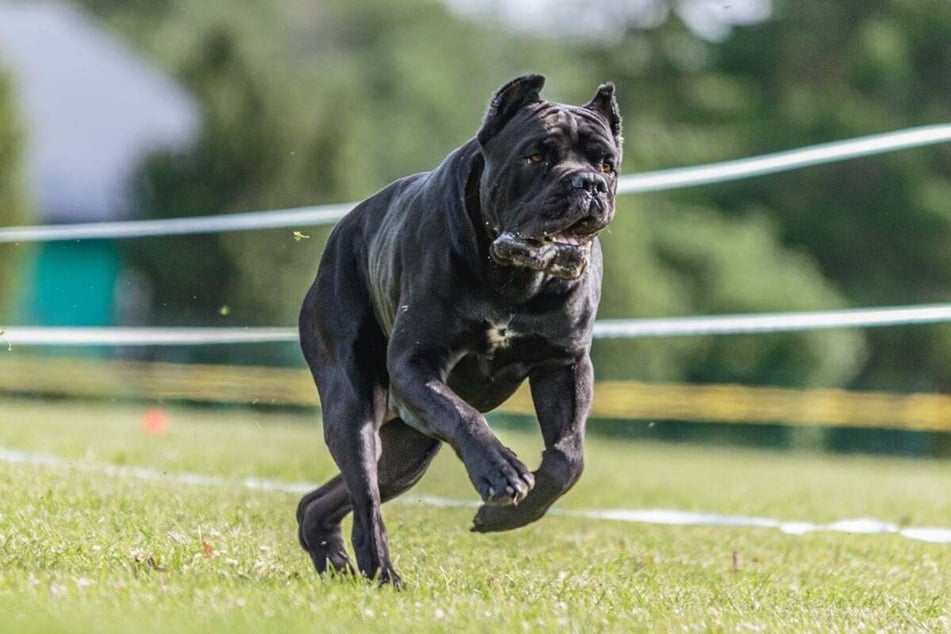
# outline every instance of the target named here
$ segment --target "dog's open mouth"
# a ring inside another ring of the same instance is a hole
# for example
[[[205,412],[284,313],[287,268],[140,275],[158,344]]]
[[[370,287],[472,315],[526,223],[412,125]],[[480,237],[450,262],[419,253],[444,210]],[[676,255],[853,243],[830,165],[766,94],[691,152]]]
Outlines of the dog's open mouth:
[[[546,235],[540,239],[530,238],[523,239],[530,244],[536,244],[541,247],[548,245],[554,245],[557,247],[568,247],[587,246],[593,239],[594,235],[576,235],[566,231],[558,233]]]
[[[512,232],[504,232],[490,245],[490,255],[496,263],[505,266],[517,266],[545,272],[561,279],[572,280],[579,278],[586,270],[590,259],[591,245],[594,235],[577,235],[566,231],[554,234],[547,234],[539,238],[523,238]]]

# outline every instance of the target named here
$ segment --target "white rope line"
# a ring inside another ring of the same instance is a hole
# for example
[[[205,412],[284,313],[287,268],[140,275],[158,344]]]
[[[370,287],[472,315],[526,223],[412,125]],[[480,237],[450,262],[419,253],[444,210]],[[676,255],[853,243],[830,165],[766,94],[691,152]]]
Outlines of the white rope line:
[[[618,183],[618,194],[638,193],[681,188],[730,181],[839,161],[951,141],[951,124],[937,124],[810,146],[793,150],[698,166],[667,169],[623,176]],[[357,203],[341,203],[290,209],[183,218],[4,228],[0,230],[0,243],[140,237],[283,228],[302,228],[335,223]]]
[[[122,221],[8,228],[0,229],[0,243],[62,241],[67,240],[128,238],[215,233],[220,232],[315,226],[334,224],[353,207],[355,203],[336,204],[288,209],[171,219]]]
[[[594,338],[635,338],[710,335],[726,335],[787,332],[808,330],[862,327],[882,327],[904,325],[951,322],[951,304],[874,308],[812,312],[680,317],[655,319],[613,320],[603,320],[595,323]]]
[[[747,527],[776,529],[787,535],[803,535],[808,533],[825,531],[871,535],[896,535],[913,540],[939,544],[951,544],[951,528],[929,527],[901,527],[893,523],[871,518],[847,519],[827,524],[799,521],[787,521],[758,517],[664,509],[632,509],[570,510],[554,508],[549,511],[550,515],[575,518],[649,524],[685,526]],[[94,464],[72,461],[56,456],[0,447],[0,462],[75,470],[114,477],[126,477],[154,483],[164,483],[217,488],[242,488],[250,490],[300,495],[317,488],[315,483],[291,483],[259,478],[228,479],[218,476],[186,472],[168,472],[150,468],[108,464]],[[419,504],[443,508],[477,508],[480,502],[410,494],[395,501],[404,504]]]
[[[938,124],[855,138],[850,140],[819,144],[798,149],[693,167],[675,168],[632,175],[620,179],[618,193],[646,192],[688,187],[736,180],[834,162],[951,141],[951,124]]]
[[[893,326],[951,322],[951,304],[856,309],[831,311],[683,317],[656,319],[602,320],[595,323],[594,334],[595,339],[632,338],[791,332],[817,329],[887,327]],[[3,341],[10,346],[139,346],[209,345],[252,343],[297,342],[298,333],[296,328],[110,328],[10,327],[0,333]]]
[[[8,327],[2,334],[4,342],[10,346],[159,346],[186,345],[209,345],[255,343],[298,342],[297,328],[216,328],[186,327],[176,328],[70,327]]]

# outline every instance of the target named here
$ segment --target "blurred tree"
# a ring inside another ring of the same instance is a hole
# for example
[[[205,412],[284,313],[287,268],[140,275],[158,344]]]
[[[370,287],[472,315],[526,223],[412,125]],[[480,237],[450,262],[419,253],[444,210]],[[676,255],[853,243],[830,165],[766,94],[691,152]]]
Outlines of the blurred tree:
[[[193,148],[184,153],[155,154],[141,167],[136,190],[138,208],[147,218],[203,215],[254,208],[282,173],[286,146],[281,142],[287,132],[276,124],[280,119],[267,101],[267,87],[261,86],[239,51],[233,34],[224,27],[214,27],[197,43],[198,49],[181,71],[181,75],[203,103],[207,111],[202,136]],[[235,258],[226,249],[227,235],[212,234],[149,240],[129,244],[129,259],[152,280],[154,321],[168,324],[210,324],[220,321],[239,305],[229,294],[229,282],[237,273]]]
[[[720,68],[753,90],[758,107],[744,122],[751,151],[833,140],[910,126],[951,121],[951,84],[946,80],[951,61],[951,4],[943,0],[922,0],[912,3],[895,0],[849,0],[832,3],[777,2],[778,19],[740,33],[720,51]],[[833,281],[856,305],[879,305],[949,301],[951,272],[951,145],[944,145],[848,162],[710,190],[709,197],[723,210],[740,210],[751,204],[772,208],[780,224],[782,242],[813,253],[824,276]],[[868,334],[870,357],[857,384],[867,387],[951,390],[951,370],[946,361],[951,349],[951,327],[870,330]]]
[[[610,234],[605,238],[606,268],[604,295],[600,316],[604,318],[795,311],[838,308],[844,305],[843,297],[824,279],[810,255],[785,248],[778,241],[778,228],[765,211],[751,212],[743,218],[729,219],[713,209],[659,200],[645,213],[624,201]],[[862,334],[856,331],[819,331],[772,335],[667,338],[642,340],[616,340],[595,345],[596,367],[599,377],[786,385],[838,385],[850,379],[860,368],[864,353]]]
[[[0,226],[10,226],[27,224],[28,214],[22,159],[22,131],[15,102],[12,81],[0,66]],[[0,315],[5,315],[10,311],[17,263],[25,247],[4,244],[0,246]]]
[[[787,248],[782,242],[782,222],[767,205],[738,200],[732,209],[711,205],[707,192],[717,186],[623,198],[614,226],[604,239],[607,274],[600,316],[613,318],[831,309],[847,305],[847,299],[823,277],[808,250]],[[716,63],[716,45],[695,38],[681,22],[669,21],[651,30],[632,29],[610,48],[597,43],[582,43],[594,65],[603,66],[617,83],[625,116],[625,172],[715,161],[753,153],[743,121],[759,108],[755,87],[721,70]],[[659,340],[619,341],[594,346],[600,375],[662,380],[731,381],[793,385],[835,385],[849,382],[860,370],[866,353],[861,331],[818,331],[769,336],[664,338]]]
[[[736,31],[723,42],[706,42],[688,35],[684,26],[673,19],[650,31],[632,27],[616,45],[586,44],[594,65],[609,69],[626,99],[626,169],[647,169],[733,158],[951,119],[950,85],[943,79],[951,62],[951,3],[939,0],[909,3],[898,0],[848,0],[834,3],[775,2],[772,19]],[[788,293],[781,309],[829,308],[844,304],[864,306],[947,301],[951,275],[951,147],[944,145],[738,182],[645,196],[644,228],[675,226],[678,207],[703,207],[710,222],[744,223],[752,213],[770,219],[775,249],[791,249],[816,284],[815,292]],[[951,350],[951,328],[945,326],[866,330],[867,352],[864,356],[856,332],[803,335],[800,341],[836,340],[839,360],[819,360],[828,370],[802,367],[792,383],[836,375],[851,385],[892,389],[951,389],[951,370],[944,361]],[[688,293],[688,311],[717,312],[730,307],[699,303],[695,288]],[[652,305],[648,302],[619,306],[613,293],[604,307],[611,315]],[[731,367],[728,356],[718,355],[698,367],[714,370]],[[776,269],[753,262],[743,277],[760,277]],[[793,356],[769,355],[792,369]],[[665,259],[681,272],[683,258]],[[735,345],[727,337],[717,342],[717,348]],[[692,362],[680,365],[692,374],[699,368]]]

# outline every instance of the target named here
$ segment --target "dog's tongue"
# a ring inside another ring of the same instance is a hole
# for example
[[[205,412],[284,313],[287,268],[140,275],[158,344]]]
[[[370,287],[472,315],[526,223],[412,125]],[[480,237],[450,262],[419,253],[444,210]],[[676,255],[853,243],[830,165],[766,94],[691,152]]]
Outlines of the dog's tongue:
[[[551,237],[551,241],[559,245],[581,246],[582,242],[578,237],[574,235],[566,233],[560,233],[562,234],[557,234]]]
[[[565,280],[574,280],[581,276],[587,268],[590,255],[589,243],[582,244],[576,237],[560,235],[553,237],[552,241],[541,241],[533,239],[523,239],[510,232],[504,232],[490,245],[490,255],[496,263],[505,266],[517,266],[545,272]],[[567,236],[571,241],[565,240]]]

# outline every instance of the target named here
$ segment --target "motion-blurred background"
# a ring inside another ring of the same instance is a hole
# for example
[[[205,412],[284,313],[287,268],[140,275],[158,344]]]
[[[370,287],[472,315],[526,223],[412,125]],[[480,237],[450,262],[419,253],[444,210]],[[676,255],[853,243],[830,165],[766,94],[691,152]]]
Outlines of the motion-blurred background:
[[[625,125],[625,173],[732,159],[914,126],[951,121],[951,3],[946,0],[603,0],[597,4],[572,0],[362,0],[0,0],[0,226],[195,216],[359,200],[399,176],[429,169],[476,132],[491,92],[518,73],[537,72],[547,75],[546,98],[581,103],[606,79],[616,82]],[[606,278],[600,318],[623,318],[809,310],[947,302],[951,288],[951,145],[945,144],[752,179],[673,191],[619,197],[617,219],[605,238]],[[767,415],[737,412],[738,427],[711,413],[712,424],[683,423],[676,413],[617,415],[608,427],[653,437],[719,439],[770,445],[948,455],[951,408],[938,397],[922,405],[921,393],[951,393],[951,325],[759,335],[616,340],[595,344],[595,364],[600,381],[634,381],[649,397],[652,385],[736,384],[788,388]],[[290,326],[310,282],[329,228],[299,227],[306,240],[282,230],[155,238],[0,244],[0,326]],[[295,345],[253,345],[70,350],[19,348],[0,351],[9,376],[34,372],[35,394],[70,392],[39,387],[63,354],[85,375],[116,361],[302,367]],[[894,407],[894,425],[854,415],[808,414],[839,393],[829,387],[876,392],[875,413]],[[912,405],[933,423],[913,431],[891,429]],[[753,392],[719,392],[708,402],[728,411]],[[791,426],[780,412],[797,408],[807,428]],[[0,391],[31,394],[12,378]],[[267,395],[248,395],[246,402],[268,402]],[[116,372],[117,392],[130,373]]]

